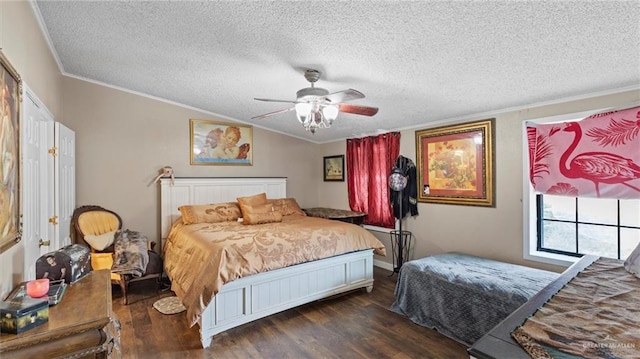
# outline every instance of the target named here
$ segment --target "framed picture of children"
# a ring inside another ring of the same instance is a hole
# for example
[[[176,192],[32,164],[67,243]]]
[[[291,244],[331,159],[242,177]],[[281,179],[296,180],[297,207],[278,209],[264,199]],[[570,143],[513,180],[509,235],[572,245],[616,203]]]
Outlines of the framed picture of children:
[[[252,126],[208,120],[190,119],[190,165],[252,165],[253,142],[252,133]]]

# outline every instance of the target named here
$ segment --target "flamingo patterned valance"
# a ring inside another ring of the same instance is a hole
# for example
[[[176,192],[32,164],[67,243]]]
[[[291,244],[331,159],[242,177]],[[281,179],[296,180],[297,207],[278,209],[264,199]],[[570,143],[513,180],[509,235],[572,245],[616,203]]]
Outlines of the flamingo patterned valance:
[[[527,129],[529,160],[529,175],[531,183],[536,191],[544,194],[563,195],[574,197],[593,197],[623,199],[640,199],[640,106],[628,109],[596,114],[575,122],[544,124],[527,123]]]

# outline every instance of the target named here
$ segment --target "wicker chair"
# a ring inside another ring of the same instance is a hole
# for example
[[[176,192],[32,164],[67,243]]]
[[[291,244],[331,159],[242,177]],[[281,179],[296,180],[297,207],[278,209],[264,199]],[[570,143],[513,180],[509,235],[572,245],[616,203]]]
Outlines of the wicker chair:
[[[75,209],[72,218],[72,232],[74,242],[86,245],[91,249],[91,263],[93,269],[111,269],[114,259],[114,248],[113,244],[103,249],[99,250],[95,248],[85,240],[85,235],[92,235],[97,236],[118,230],[122,228],[122,218],[116,213],[100,206],[92,205],[85,205]],[[146,268],[144,275],[140,277],[136,277],[127,274],[111,273],[111,282],[120,286],[123,297],[123,304],[128,304],[127,291],[129,284],[143,280],[155,279],[159,286],[163,271],[162,259],[153,249],[155,242],[149,241],[148,246],[149,261]]]

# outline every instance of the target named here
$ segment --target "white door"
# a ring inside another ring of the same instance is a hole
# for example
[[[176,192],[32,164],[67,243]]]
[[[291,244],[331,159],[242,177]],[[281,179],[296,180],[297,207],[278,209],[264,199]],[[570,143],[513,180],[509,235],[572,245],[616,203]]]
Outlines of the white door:
[[[25,280],[35,279],[35,262],[40,255],[51,250],[49,246],[45,245],[50,238],[48,227],[48,222],[50,215],[53,211],[53,181],[49,174],[49,169],[52,158],[47,152],[53,145],[53,117],[34,94],[25,85],[25,95],[23,99],[23,104],[21,120],[21,149],[22,157],[21,178],[22,208],[24,258],[24,272]]]
[[[55,122],[55,146],[57,154],[55,157],[54,173],[55,193],[55,214],[57,217],[57,223],[55,231],[55,241],[58,248],[71,244],[70,227],[72,217],[75,206],[75,132],[60,123]]]

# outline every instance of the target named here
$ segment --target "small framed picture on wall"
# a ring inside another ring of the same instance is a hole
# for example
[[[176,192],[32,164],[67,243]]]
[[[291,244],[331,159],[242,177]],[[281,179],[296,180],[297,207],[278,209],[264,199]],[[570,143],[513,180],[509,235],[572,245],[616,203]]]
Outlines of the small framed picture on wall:
[[[337,155],[335,156],[328,156],[324,157],[323,174],[324,172],[324,181],[345,181],[345,174],[344,155]]]

